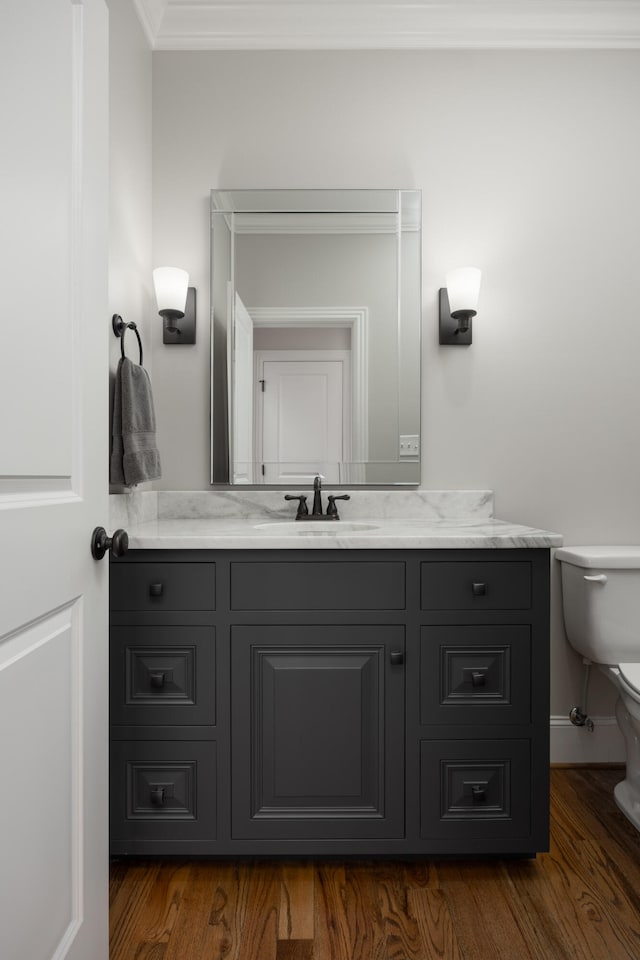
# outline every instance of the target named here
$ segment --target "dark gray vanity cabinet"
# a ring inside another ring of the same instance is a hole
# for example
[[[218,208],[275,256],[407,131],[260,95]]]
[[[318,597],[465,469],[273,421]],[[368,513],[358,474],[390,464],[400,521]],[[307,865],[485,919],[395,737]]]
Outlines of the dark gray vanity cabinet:
[[[548,845],[549,692],[549,559],[547,550],[470,550],[132,551],[111,563],[111,847],[114,854],[166,854],[211,856],[382,855],[533,855]]]

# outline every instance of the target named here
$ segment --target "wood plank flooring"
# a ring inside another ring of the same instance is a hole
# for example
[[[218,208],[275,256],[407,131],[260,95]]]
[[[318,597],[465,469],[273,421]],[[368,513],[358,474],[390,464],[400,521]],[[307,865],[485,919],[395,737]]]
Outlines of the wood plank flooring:
[[[437,960],[640,960],[640,835],[616,808],[611,791],[624,774],[621,768],[552,769],[551,850],[534,861],[324,861],[306,862],[124,861],[112,863],[110,893],[111,941],[110,960]]]

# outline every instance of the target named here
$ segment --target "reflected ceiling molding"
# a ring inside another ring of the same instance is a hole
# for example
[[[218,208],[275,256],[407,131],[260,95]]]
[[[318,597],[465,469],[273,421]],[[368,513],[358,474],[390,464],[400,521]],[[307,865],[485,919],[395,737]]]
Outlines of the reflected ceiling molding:
[[[233,230],[235,234],[282,234],[286,235],[307,234],[319,235],[324,234],[398,234],[398,214],[370,213],[316,213],[299,213],[291,214],[258,212],[254,214],[248,213],[239,213],[234,215]],[[412,220],[405,217],[401,220],[403,232],[420,231],[419,217]]]
[[[161,31],[163,18],[170,0],[134,0],[134,6],[139,19],[151,48],[155,50]]]
[[[402,49],[640,49],[640,0],[461,0],[274,0],[153,0],[133,0],[140,20],[153,50],[177,50]]]

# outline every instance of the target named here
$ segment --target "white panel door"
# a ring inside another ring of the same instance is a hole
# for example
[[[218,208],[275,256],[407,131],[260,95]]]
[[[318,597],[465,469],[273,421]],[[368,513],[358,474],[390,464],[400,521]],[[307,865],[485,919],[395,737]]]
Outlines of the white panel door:
[[[302,359],[268,360],[263,357],[259,362],[260,379],[264,381],[264,391],[260,395],[262,402],[261,435],[265,483],[310,483],[318,473],[331,483],[339,483],[339,464],[344,460],[344,432],[348,417],[345,413],[345,397],[346,361],[341,359],[329,360]]]
[[[0,205],[3,221],[0,243],[3,346],[0,355],[0,759],[3,775],[0,796],[0,957],[4,960],[107,960],[107,920],[108,824],[107,653],[107,563],[95,563],[89,550],[92,528],[107,523],[108,388],[107,231],[108,179],[108,19],[104,0],[19,0],[3,4],[0,14]]]
[[[237,292],[235,298],[233,344],[233,416],[232,445],[233,483],[253,483],[254,439],[253,421],[254,417],[254,396],[253,391],[254,369],[253,344],[253,321]]]

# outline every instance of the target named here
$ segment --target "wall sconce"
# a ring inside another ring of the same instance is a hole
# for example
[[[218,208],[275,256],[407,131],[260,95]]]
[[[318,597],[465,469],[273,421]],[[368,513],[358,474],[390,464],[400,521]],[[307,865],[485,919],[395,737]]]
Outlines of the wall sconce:
[[[446,274],[446,287],[439,290],[439,344],[444,345],[467,345],[472,343],[472,334],[471,317],[476,316],[481,277],[481,270],[471,267],[453,269]]]
[[[189,276],[187,271],[173,267],[160,267],[153,270],[153,277],[158,310],[164,321],[163,344],[194,344],[196,331],[195,319],[196,309],[196,289],[188,286]]]

